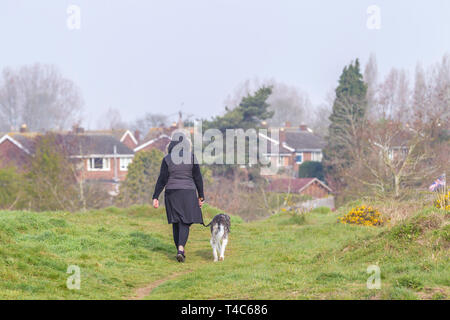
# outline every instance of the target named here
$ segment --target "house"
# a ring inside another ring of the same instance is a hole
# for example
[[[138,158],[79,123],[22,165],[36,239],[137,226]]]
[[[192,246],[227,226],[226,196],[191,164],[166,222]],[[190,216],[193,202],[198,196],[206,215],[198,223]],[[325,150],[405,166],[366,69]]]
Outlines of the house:
[[[7,134],[0,134],[0,168],[5,167],[12,166],[16,166],[20,170],[25,170],[30,165],[31,155],[34,154],[34,140],[37,134],[27,133],[11,133]]]
[[[277,178],[270,181],[267,191],[273,192],[288,193],[288,192],[297,194],[308,195],[314,198],[323,198],[328,196],[333,193],[332,189],[328,187],[325,183],[316,178]]]
[[[151,128],[147,134],[144,141],[134,148],[134,152],[145,151],[149,151],[152,149],[157,149],[165,153],[167,151],[166,149],[170,141],[172,135],[175,130],[183,128],[193,134],[195,128],[191,127],[183,127],[181,120],[177,123],[173,123],[170,127],[159,127]]]
[[[170,136],[167,135],[163,133],[158,136],[147,141],[134,148],[134,152],[145,151],[149,151],[152,149],[157,149],[165,153],[167,145],[170,143]]]
[[[388,150],[388,156],[391,161],[403,161],[407,155],[409,151],[409,145],[412,139],[412,133],[405,131],[401,131],[392,136],[390,141],[387,146]]]
[[[299,167],[304,161],[322,161],[322,150],[325,145],[325,141],[320,137],[316,135],[305,125],[302,125],[298,127],[292,127],[288,126],[279,129],[279,140],[275,140],[270,137],[260,134],[259,137],[265,139],[269,142],[267,151],[264,155],[270,159],[271,166],[280,169],[278,172],[287,172],[292,176],[297,176]]]
[[[137,140],[132,133],[128,131],[120,132],[97,131],[93,132],[81,130],[69,132],[55,132],[56,143],[64,149],[70,159],[79,160],[81,170],[79,173],[80,178],[87,181],[95,181],[116,183],[125,179],[129,165],[132,161],[134,154],[133,148],[137,146]],[[35,152],[35,147],[38,140],[43,135],[39,133],[20,132],[3,134],[0,139],[0,167],[13,166],[23,170],[29,165]]]
[[[74,127],[72,131],[74,133],[95,136],[111,136],[118,140],[129,148],[133,149],[139,145],[140,143],[139,139],[140,133],[137,131],[133,133],[129,130],[122,129],[120,130],[98,130],[86,131],[82,128],[78,127]]]
[[[383,152],[386,152],[389,160],[395,163],[401,162],[405,159],[408,154],[410,146],[414,138],[414,134],[410,130],[404,129],[396,129],[398,130],[387,131],[384,135],[380,135],[375,138],[371,138],[369,141],[375,146],[379,149],[380,154],[382,157]]]
[[[81,164],[80,176],[83,180],[92,181],[92,180],[106,182],[117,182],[125,180],[128,169],[128,165],[132,162],[134,155],[134,151],[124,143],[112,135],[104,134],[105,135],[95,134],[67,134],[59,136],[60,142],[64,146],[71,159],[78,159]]]
[[[82,128],[75,126],[72,131],[64,132],[54,132],[57,143],[71,160],[79,163],[78,170],[79,178],[87,182],[103,183],[110,186],[113,190],[117,190],[118,183],[126,179],[129,164],[132,163],[135,153],[143,151],[148,151],[155,148],[165,152],[170,139],[170,135],[177,127],[159,128],[164,131],[150,132],[156,136],[140,142],[138,133],[133,133],[129,130],[102,130],[86,131]],[[26,171],[30,164],[39,138],[43,136],[41,133],[27,132],[25,127],[18,132],[0,134],[0,168],[14,166],[20,170]]]

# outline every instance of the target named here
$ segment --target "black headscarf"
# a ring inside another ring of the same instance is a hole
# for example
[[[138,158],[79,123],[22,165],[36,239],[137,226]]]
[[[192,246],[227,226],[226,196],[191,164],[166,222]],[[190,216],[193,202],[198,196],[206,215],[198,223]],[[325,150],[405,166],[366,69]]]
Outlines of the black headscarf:
[[[178,132],[174,134],[171,141],[168,146],[168,154],[171,154],[174,147],[179,144],[182,143],[186,143],[186,144],[180,151],[180,156],[183,156],[183,150],[186,149],[189,151],[190,151],[190,147],[189,143],[185,134],[181,132]]]

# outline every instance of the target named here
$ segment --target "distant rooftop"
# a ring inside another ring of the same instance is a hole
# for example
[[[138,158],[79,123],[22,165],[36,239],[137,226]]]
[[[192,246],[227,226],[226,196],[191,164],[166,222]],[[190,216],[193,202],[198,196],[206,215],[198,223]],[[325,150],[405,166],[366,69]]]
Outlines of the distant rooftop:
[[[100,155],[110,155],[114,153],[114,146],[116,146],[117,155],[130,155],[135,153],[133,151],[120,141],[120,139],[126,131],[121,132],[117,131],[100,131],[92,132],[92,131],[75,134],[72,132],[56,132],[55,135],[57,142],[62,144],[71,155],[89,155],[93,154]],[[19,143],[31,153],[35,153],[35,146],[38,139],[44,135],[42,133],[28,132],[14,132],[8,133],[0,134],[0,138],[6,134]]]

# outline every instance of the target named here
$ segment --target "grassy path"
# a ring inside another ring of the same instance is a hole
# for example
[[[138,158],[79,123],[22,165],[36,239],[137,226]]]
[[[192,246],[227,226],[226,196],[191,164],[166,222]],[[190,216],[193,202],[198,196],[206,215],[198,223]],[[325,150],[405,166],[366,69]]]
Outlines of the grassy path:
[[[343,242],[349,242],[376,235],[380,230],[337,225],[334,214],[328,215],[311,215],[306,225],[292,224],[289,216],[277,216],[265,221],[248,224],[233,224],[232,231],[224,262],[213,263],[211,250],[208,244],[209,234],[196,227],[192,233],[188,248],[188,259],[185,265],[179,268],[189,267],[194,271],[166,282],[155,288],[147,298],[152,299],[250,299],[254,298],[271,299],[321,298],[351,298],[353,294],[359,294],[358,289],[368,295],[365,283],[367,278],[366,269],[368,264],[362,264],[357,272],[350,272],[349,283],[345,286],[345,277],[340,268],[348,269],[338,263],[335,250],[341,246]]]
[[[390,299],[441,298],[448,297],[450,272],[449,268],[448,251],[425,246],[425,237],[419,242],[409,241],[405,242],[388,236],[386,229],[343,225],[336,223],[337,214],[328,214],[310,214],[305,225],[295,224],[296,220],[287,215],[278,215],[264,221],[249,223],[234,223],[224,262],[213,263],[211,250],[208,244],[209,234],[200,227],[194,227],[188,248],[189,252],[187,263],[179,268],[189,268],[193,271],[165,282],[152,290],[146,299],[321,299],[325,298],[338,299]],[[370,265],[380,265],[382,284],[382,290],[368,290],[366,283],[369,276],[366,269]]]
[[[137,289],[134,296],[126,299],[130,300],[141,300],[151,294],[152,290],[156,288],[162,284],[166,282],[179,277],[184,274],[191,272],[192,271],[186,271],[180,273],[180,272],[172,274],[165,278],[159,279],[151,283],[144,287]]]
[[[224,262],[213,263],[208,229],[198,225],[193,226],[187,248],[187,262],[182,264],[175,261],[175,249],[171,237],[171,227],[166,223],[163,211],[140,207],[122,210],[112,208],[84,213],[50,213],[0,212],[0,298],[5,299],[325,299],[416,299],[444,299],[449,297],[450,278],[448,218],[439,217],[439,224],[429,222],[440,214],[431,209],[423,213],[427,219],[393,228],[378,228],[343,225],[335,223],[339,212],[325,214],[315,213],[309,214],[305,224],[297,224],[297,220],[286,214],[275,215],[265,221],[247,223],[233,216],[231,235]],[[367,290],[366,283],[368,276],[367,267],[374,264],[380,266],[382,286],[380,290]],[[67,290],[68,265],[80,266],[81,290]],[[206,222],[219,211],[208,207],[204,212]],[[419,222],[424,226],[418,234],[416,226]]]

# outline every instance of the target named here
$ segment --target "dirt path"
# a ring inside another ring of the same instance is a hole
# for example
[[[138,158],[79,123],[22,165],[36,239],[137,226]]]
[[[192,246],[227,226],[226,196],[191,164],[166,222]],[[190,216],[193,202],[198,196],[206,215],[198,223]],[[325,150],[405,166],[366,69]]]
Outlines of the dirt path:
[[[152,292],[152,290],[164,283],[168,281],[172,280],[181,276],[189,273],[193,271],[194,270],[186,270],[181,272],[177,272],[166,277],[161,279],[159,279],[151,283],[144,287],[140,288],[137,289],[134,296],[127,298],[129,300],[142,300]]]

